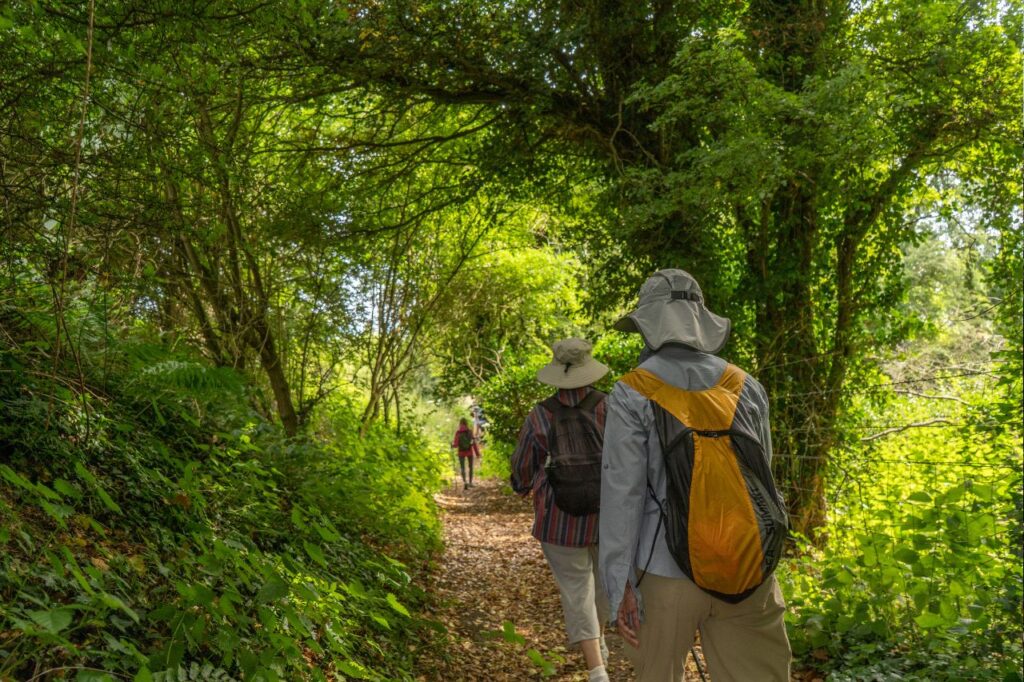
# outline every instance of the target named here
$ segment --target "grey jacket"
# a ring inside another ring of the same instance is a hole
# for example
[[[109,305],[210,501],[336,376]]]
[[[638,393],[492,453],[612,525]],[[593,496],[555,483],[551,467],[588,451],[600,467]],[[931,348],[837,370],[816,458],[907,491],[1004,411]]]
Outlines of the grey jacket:
[[[635,586],[638,571],[644,570],[663,577],[687,579],[667,549],[664,524],[659,524],[659,507],[648,490],[648,483],[664,505],[666,485],[662,453],[649,400],[619,381],[609,395],[604,439],[599,538],[599,572],[609,601],[611,617],[615,619],[628,580]],[[702,390],[717,384],[727,363],[719,357],[676,346],[664,346],[639,365],[675,387],[687,390]],[[759,382],[748,376],[741,394],[734,420],[736,426],[760,437],[770,464],[772,454],[767,395]],[[644,608],[637,593],[641,616]]]

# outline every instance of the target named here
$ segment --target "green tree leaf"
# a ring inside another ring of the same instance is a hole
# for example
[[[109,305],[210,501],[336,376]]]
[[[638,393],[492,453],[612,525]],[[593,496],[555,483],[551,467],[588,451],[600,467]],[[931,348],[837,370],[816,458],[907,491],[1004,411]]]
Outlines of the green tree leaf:
[[[319,546],[309,542],[303,542],[303,545],[306,552],[315,562],[326,568],[328,567],[328,563],[320,547]]]
[[[289,594],[289,587],[287,583],[277,575],[272,575],[264,584],[260,589],[256,597],[258,602],[263,603],[268,603],[276,601],[285,597]]]
[[[60,607],[44,611],[40,610],[30,611],[28,614],[32,621],[49,633],[56,634],[64,630],[71,624],[73,617],[73,610],[68,608]]]
[[[389,592],[387,595],[386,600],[389,606],[395,611],[404,616],[409,617],[410,613],[405,606],[401,604],[397,598],[393,593]]]
[[[922,628],[928,629],[937,627],[943,625],[947,621],[940,614],[929,612],[923,612],[914,617],[914,621]]]

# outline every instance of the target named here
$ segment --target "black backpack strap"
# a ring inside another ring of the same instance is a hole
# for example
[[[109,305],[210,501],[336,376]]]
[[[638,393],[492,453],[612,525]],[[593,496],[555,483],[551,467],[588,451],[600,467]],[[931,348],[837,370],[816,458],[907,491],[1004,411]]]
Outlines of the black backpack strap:
[[[551,450],[555,441],[555,430],[558,419],[564,407],[558,398],[558,393],[549,397],[540,403],[541,407],[549,412],[551,416],[549,420],[549,424],[548,431],[546,435],[548,442],[548,449]]]
[[[666,514],[664,508],[655,491],[649,481],[647,483],[647,491],[658,507],[659,511],[658,523],[652,541],[647,560],[643,569],[642,574],[637,581],[636,587],[638,587],[646,575],[648,568],[653,557],[653,554],[659,534],[661,531],[663,524],[666,525]]]
[[[562,407],[562,403],[558,399],[557,394],[549,397],[539,404],[548,411],[554,414],[558,413]]]
[[[554,442],[554,431],[561,415],[567,410],[576,409],[586,412],[593,412],[597,405],[606,398],[606,394],[598,390],[594,389],[583,398],[580,402],[573,406],[565,405],[560,401],[557,394],[550,396],[539,404],[551,414],[550,424],[548,438],[549,444]]]
[[[594,389],[586,395],[582,401],[576,405],[577,408],[584,411],[592,411],[606,396],[606,394],[598,390]]]

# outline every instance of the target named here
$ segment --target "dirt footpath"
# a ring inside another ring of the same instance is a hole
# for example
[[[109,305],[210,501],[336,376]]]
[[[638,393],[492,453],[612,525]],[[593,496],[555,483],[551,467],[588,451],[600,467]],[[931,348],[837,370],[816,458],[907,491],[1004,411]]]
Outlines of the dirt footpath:
[[[585,682],[588,678],[580,651],[566,648],[561,608],[557,588],[537,542],[530,534],[533,504],[510,493],[507,487],[493,480],[481,480],[473,489],[451,488],[436,496],[443,515],[446,550],[427,589],[438,597],[439,610],[429,615],[447,626],[449,640],[441,653],[419,663],[419,679],[426,681],[504,681],[545,680]],[[622,650],[624,643],[610,630],[605,636],[610,649],[609,674],[612,682],[634,682],[633,672]],[[554,674],[544,677],[541,658],[554,668]],[[700,681],[695,667],[686,680]],[[510,638],[499,634],[508,627]]]

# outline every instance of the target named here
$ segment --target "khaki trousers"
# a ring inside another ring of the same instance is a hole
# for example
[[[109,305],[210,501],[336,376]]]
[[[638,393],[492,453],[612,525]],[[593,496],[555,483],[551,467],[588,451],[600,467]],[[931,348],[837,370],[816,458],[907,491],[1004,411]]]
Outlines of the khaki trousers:
[[[555,577],[560,593],[569,645],[575,645],[582,641],[602,638],[603,626],[608,621],[609,609],[607,597],[600,587],[597,566],[597,545],[582,547],[570,547],[541,543],[543,552]]]
[[[640,649],[626,645],[625,649],[636,670],[638,682],[681,682],[684,678],[684,666],[687,654],[694,641],[695,632],[700,629],[702,648],[711,680],[715,682],[789,682],[791,651],[783,620],[785,604],[776,579],[772,576],[748,598],[735,605],[715,598],[702,591],[688,578],[675,579],[646,574],[639,585],[646,616],[638,631]]]

